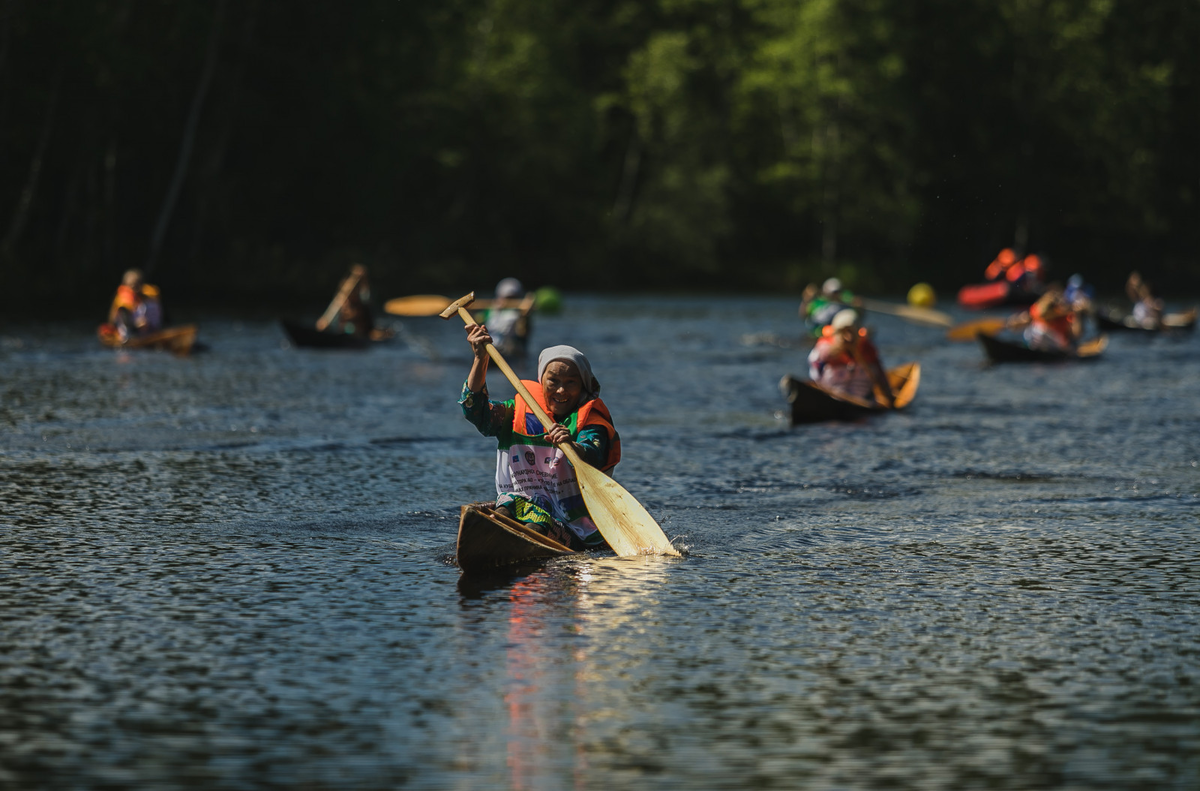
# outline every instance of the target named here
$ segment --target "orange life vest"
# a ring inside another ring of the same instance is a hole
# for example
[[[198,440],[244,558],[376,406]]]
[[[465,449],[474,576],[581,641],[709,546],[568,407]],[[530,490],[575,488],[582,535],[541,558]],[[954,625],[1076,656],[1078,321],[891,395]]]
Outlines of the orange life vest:
[[[1011,265],[1005,272],[1006,279],[1014,283],[1027,274],[1031,275],[1036,278],[1040,278],[1042,271],[1042,264],[1040,259],[1037,255],[1031,254]]]
[[[990,281],[999,279],[1007,273],[1017,260],[1014,251],[1005,247],[989,265],[985,271],[985,279]]]
[[[1053,335],[1065,346],[1070,346],[1073,338],[1072,330],[1076,316],[1073,311],[1068,310],[1057,316],[1046,318],[1043,314],[1040,303],[1036,303],[1029,308],[1030,318],[1032,322],[1039,325],[1047,332]]]
[[[605,472],[609,472],[619,463],[621,456],[620,438],[614,427],[610,412],[602,400],[594,397],[580,406],[575,413],[575,435],[581,429],[587,426],[602,426],[607,432],[610,442],[607,457],[600,469]],[[513,432],[526,436],[538,436],[545,433],[544,428],[530,409],[521,395],[517,394],[515,401],[513,424]],[[528,380],[521,380],[544,412],[551,414],[540,382]]]

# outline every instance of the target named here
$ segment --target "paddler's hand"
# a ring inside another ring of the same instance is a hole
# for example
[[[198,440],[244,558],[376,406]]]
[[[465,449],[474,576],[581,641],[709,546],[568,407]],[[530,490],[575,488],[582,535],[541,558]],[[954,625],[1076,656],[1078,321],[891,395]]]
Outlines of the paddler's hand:
[[[554,424],[546,433],[546,438],[556,445],[563,443],[570,443],[571,439],[569,431],[562,424]]]
[[[467,334],[467,339],[472,347],[474,354],[477,359],[487,359],[486,345],[494,342],[485,325],[476,324],[465,327]]]

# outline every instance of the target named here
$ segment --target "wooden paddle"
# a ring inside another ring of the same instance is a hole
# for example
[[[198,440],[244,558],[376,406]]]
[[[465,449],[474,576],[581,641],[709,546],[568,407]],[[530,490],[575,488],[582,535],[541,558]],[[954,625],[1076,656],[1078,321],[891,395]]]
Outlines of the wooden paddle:
[[[355,271],[344,280],[339,290],[325,312],[316,322],[316,329],[325,330],[333,320],[361,278],[361,272]]]
[[[1108,335],[1101,335],[1086,342],[1082,342],[1077,348],[1076,353],[1078,357],[1083,358],[1096,356],[1102,353],[1106,347],[1108,342]]]
[[[862,298],[861,303],[863,307],[869,311],[893,315],[924,325],[948,328],[953,325],[953,320],[950,315],[939,311],[902,304],[898,304]]]
[[[635,498],[609,476],[584,462],[568,442],[556,445],[565,455],[575,470],[578,483],[590,516],[611,548],[620,556],[647,554],[679,555],[656,522]],[[541,407],[495,347],[489,343],[485,349],[547,431],[556,423]],[[468,327],[477,324],[466,309],[474,300],[473,292],[453,302],[438,315],[447,320],[457,312]]]
[[[981,334],[988,335],[994,335],[1004,330],[1008,325],[1008,318],[986,318],[958,325],[948,330],[945,336],[952,341],[974,341],[977,335]]]
[[[438,315],[452,302],[449,298],[438,295],[415,295],[397,298],[386,301],[384,308],[385,312],[393,315],[414,317],[419,316],[433,316]]]
[[[385,302],[384,311],[393,315],[413,317],[439,315],[452,301],[447,297],[436,295],[414,295],[392,299]],[[536,302],[536,296],[531,294],[520,300],[511,299],[493,300],[478,300],[471,304],[476,309],[512,308],[520,310],[522,315],[526,315],[534,309]]]

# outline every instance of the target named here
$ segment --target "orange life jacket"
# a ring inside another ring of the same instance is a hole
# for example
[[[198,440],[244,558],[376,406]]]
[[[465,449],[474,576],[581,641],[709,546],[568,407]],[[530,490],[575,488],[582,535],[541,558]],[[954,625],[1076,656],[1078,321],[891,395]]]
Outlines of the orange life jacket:
[[[877,350],[872,342],[868,338],[866,328],[859,328],[857,332],[856,344],[864,362],[869,363],[878,362],[879,358]],[[850,350],[844,350],[837,354],[826,358],[825,363],[829,365],[842,366],[858,363]],[[818,340],[816,345],[822,347],[822,351],[833,343],[833,337],[836,331],[831,325],[826,325],[822,330],[822,337]]]
[[[1040,259],[1037,255],[1031,254],[1016,262],[1005,271],[1005,277],[1011,282],[1016,282],[1025,275],[1029,274],[1036,278],[1040,278],[1042,270],[1042,264]]]
[[[621,456],[620,438],[615,429],[609,410],[601,399],[593,398],[580,406],[575,413],[575,434],[586,426],[602,426],[606,431],[610,441],[607,457],[600,469],[604,472],[610,472],[620,460]],[[526,436],[536,436],[546,433],[544,428],[529,408],[522,396],[518,393],[515,399],[513,426],[514,432]],[[532,380],[521,380],[545,413],[551,414],[541,384]]]
[[[1029,308],[1030,318],[1033,323],[1037,324],[1060,339],[1064,345],[1070,345],[1073,338],[1072,329],[1075,319],[1075,315],[1073,311],[1068,310],[1060,315],[1047,319],[1043,314],[1040,303],[1036,303]]]
[[[1006,275],[1008,271],[1017,261],[1014,251],[1005,247],[989,265],[985,271],[985,279],[990,281],[997,280]]]

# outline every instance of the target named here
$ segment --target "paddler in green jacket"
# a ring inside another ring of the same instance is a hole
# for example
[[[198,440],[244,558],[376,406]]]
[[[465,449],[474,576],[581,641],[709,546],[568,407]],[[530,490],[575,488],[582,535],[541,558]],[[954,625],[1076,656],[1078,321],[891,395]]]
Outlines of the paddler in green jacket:
[[[568,441],[585,462],[609,474],[620,459],[620,440],[607,407],[599,397],[600,386],[585,355],[571,346],[553,346],[542,351],[538,360],[538,381],[523,381],[531,394],[556,422],[547,432],[519,395],[508,401],[489,401],[486,384],[488,361],[486,345],[493,340],[484,325],[472,325],[465,328],[475,357],[459,401],[465,417],[484,435],[498,438],[496,481],[497,510],[574,549],[600,548],[606,544],[587,511],[573,469],[556,445]]]

